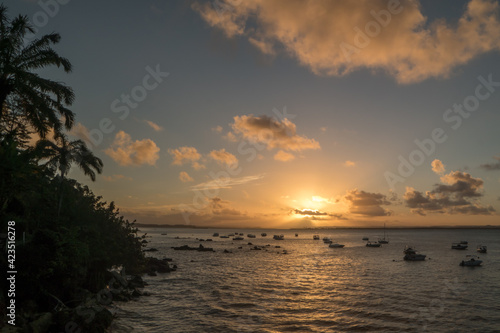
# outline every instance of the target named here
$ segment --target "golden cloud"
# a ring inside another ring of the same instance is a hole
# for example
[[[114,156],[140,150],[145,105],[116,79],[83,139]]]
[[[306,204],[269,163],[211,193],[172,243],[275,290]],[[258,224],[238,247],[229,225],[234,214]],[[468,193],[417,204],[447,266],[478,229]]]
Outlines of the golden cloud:
[[[274,159],[278,161],[287,162],[295,159],[295,157],[293,154],[285,152],[286,151],[280,150],[274,155]]]
[[[277,148],[290,151],[300,151],[310,149],[320,149],[320,145],[316,140],[301,136],[296,133],[296,125],[286,118],[280,120],[265,115],[259,116],[250,115],[234,116],[234,122],[231,126],[233,130],[234,136],[238,135],[251,142],[263,144],[269,149]]]
[[[469,0],[462,17],[453,23],[442,19],[430,21],[424,15],[418,0],[374,0],[342,1],[319,0],[315,1],[291,0],[246,0],[234,4],[229,0],[219,0],[221,7],[230,9],[221,11],[214,7],[211,2],[201,3],[196,2],[192,6],[210,26],[221,29],[228,38],[242,36],[264,54],[275,55],[280,48],[317,75],[341,76],[363,68],[384,70],[401,83],[418,82],[432,77],[447,78],[455,68],[486,52],[500,49],[500,23],[498,18],[499,6],[497,2],[486,0]]]
[[[238,159],[232,154],[226,151],[225,152],[225,148],[220,150],[214,150],[210,152],[208,156],[214,160],[221,165],[234,166],[238,164]]]
[[[185,163],[191,163],[193,168],[197,170],[204,168],[204,166],[198,162],[202,156],[198,153],[197,148],[184,146],[177,149],[168,149],[168,153],[173,156],[173,160],[172,165],[182,165]]]
[[[125,180],[132,181],[132,179],[131,177],[127,177],[123,175],[119,174],[115,174],[111,176],[102,176],[102,179],[108,182],[114,182],[120,180]]]
[[[144,121],[155,131],[162,131],[163,129],[164,128],[159,125],[151,121],[147,120]]]
[[[187,172],[182,171],[179,175],[179,179],[183,182],[191,182],[195,180],[190,176],[189,175]]]
[[[441,175],[445,172],[445,167],[441,160],[436,159],[434,160],[433,160],[431,164],[432,170],[434,172]]]
[[[136,166],[144,164],[155,165],[159,157],[160,148],[156,145],[154,141],[147,139],[132,141],[131,136],[123,131],[119,131],[116,135],[114,141],[110,147],[104,152],[113,159],[117,163],[124,166],[134,165]]]

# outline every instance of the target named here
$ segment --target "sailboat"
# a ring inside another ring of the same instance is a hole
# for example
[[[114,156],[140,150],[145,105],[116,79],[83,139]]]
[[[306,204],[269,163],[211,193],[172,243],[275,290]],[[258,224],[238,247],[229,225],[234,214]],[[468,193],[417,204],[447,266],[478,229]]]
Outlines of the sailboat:
[[[388,244],[389,242],[388,237],[386,240],[386,231],[385,222],[384,224],[384,236],[381,240],[379,237],[378,243],[383,244]]]

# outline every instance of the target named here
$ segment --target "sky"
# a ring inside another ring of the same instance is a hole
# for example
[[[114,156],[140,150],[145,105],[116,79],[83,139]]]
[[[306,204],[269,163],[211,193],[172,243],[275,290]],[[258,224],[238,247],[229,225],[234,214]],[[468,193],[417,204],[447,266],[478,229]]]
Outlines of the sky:
[[[94,184],[75,166],[68,175],[87,185],[107,201],[114,201],[126,218],[144,223],[229,227],[383,227],[479,225],[500,225],[500,56],[500,2],[490,0],[457,1],[405,0],[314,1],[288,0],[140,1],[6,0],[10,15],[27,14],[37,31],[34,37],[55,31],[62,35],[56,51],[71,61],[75,69],[69,75],[56,68],[43,69],[39,74],[72,85],[77,97],[71,108],[78,116],[70,138],[84,140],[105,165]]]

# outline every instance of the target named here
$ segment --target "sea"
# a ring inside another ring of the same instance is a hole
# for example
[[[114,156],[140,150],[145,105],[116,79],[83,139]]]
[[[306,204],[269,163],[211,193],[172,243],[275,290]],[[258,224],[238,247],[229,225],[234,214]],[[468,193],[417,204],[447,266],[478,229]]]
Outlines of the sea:
[[[500,229],[387,229],[385,233],[390,242],[378,248],[366,247],[363,237],[376,241],[383,236],[383,229],[331,229],[313,230],[144,228],[140,231],[147,233],[148,247],[159,249],[146,255],[161,258],[170,258],[177,267],[175,272],[143,277],[148,284],[144,290],[151,294],[126,303],[116,303],[116,318],[111,332],[375,332],[500,332]],[[410,262],[403,260],[403,250],[408,244],[427,256],[426,261]],[[463,267],[459,265],[466,255],[477,255],[483,262],[480,267]],[[200,245],[213,248],[215,252],[177,251],[170,247],[185,245],[196,247]],[[220,234],[243,233],[244,240],[236,240],[212,236],[216,232]],[[322,241],[322,237],[330,237],[334,242],[345,244],[345,248],[330,248]],[[451,250],[451,242],[468,241],[469,248],[465,250]],[[488,246],[487,254],[478,254],[475,249],[479,244]],[[284,234],[284,240],[273,240],[275,234]],[[320,240],[312,240],[315,234],[320,235]],[[248,238],[247,234],[255,234],[257,238]],[[257,246],[262,250],[251,250]]]

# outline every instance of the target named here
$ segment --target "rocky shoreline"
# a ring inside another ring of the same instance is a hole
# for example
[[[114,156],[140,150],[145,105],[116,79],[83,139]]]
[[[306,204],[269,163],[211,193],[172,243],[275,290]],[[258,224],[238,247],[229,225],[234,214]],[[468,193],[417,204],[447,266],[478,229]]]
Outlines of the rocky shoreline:
[[[65,304],[53,295],[47,295],[57,301],[56,307],[50,312],[37,312],[35,302],[28,301],[18,314],[16,327],[7,326],[2,328],[2,332],[13,332],[51,333],[55,332],[62,333],[105,333],[116,316],[113,306],[114,302],[127,302],[144,296],[148,296],[151,294],[143,289],[148,285],[142,278],[144,273],[154,277],[159,273],[169,273],[176,270],[177,266],[168,263],[171,259],[159,259],[146,256],[142,274],[127,275],[125,269],[117,270],[111,270],[106,273],[107,287],[96,293],[83,289],[78,292],[80,296],[78,300]]]

